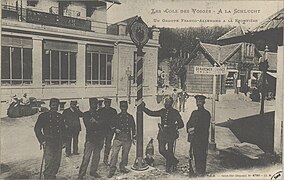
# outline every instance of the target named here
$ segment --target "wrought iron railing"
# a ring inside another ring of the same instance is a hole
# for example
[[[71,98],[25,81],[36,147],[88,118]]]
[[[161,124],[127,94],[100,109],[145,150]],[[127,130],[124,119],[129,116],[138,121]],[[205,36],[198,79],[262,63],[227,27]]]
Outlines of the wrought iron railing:
[[[27,9],[26,12],[26,22],[32,23],[39,24],[54,26],[66,28],[75,29],[80,30],[91,31],[91,21],[87,20],[70,17],[65,16],[61,16],[57,14],[46,13],[44,12],[36,11],[29,9]]]

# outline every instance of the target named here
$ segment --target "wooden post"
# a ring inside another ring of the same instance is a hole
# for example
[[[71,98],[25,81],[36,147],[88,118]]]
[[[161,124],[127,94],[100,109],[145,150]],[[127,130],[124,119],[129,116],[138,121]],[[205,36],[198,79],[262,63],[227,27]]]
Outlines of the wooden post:
[[[211,140],[209,144],[209,148],[212,150],[215,150],[216,149],[215,136],[215,109],[216,93],[216,75],[215,70],[217,65],[218,64],[214,63],[214,68],[213,72],[214,70],[213,81],[213,85],[212,102],[212,109],[211,126]]]

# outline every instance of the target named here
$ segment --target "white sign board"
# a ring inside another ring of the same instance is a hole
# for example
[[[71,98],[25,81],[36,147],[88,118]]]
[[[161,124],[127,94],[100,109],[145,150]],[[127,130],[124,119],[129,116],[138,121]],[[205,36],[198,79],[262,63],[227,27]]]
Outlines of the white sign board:
[[[194,66],[194,74],[214,75],[214,74],[216,75],[220,75],[227,74],[227,67],[208,67],[198,66]]]

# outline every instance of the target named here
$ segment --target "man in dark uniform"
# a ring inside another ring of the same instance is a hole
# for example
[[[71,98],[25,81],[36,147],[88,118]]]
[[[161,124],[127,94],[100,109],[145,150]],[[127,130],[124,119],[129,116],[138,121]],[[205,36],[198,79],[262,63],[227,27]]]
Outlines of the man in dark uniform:
[[[105,131],[106,135],[104,141],[105,146],[104,153],[104,161],[103,161],[106,165],[110,165],[108,163],[109,154],[110,154],[111,145],[114,133],[114,124],[117,119],[117,111],[113,108],[111,106],[111,99],[107,98],[104,99],[104,104],[105,106],[99,110],[99,115],[100,113],[101,118],[105,123]]]
[[[189,137],[193,134],[193,138],[189,138],[191,143],[192,143],[193,153],[195,161],[196,173],[197,176],[204,176],[206,171],[206,163],[208,144],[209,131],[210,123],[211,116],[209,111],[208,111],[204,108],[205,100],[206,97],[202,95],[196,95],[195,98],[198,109],[193,111],[186,126]]]
[[[164,105],[165,107],[160,110],[156,111],[152,111],[146,108],[144,102],[143,104],[144,108],[143,109],[146,114],[150,116],[159,117],[161,117],[161,123],[157,124],[159,125],[159,130],[157,140],[158,138],[159,150],[160,154],[166,159],[166,172],[170,172],[172,168],[174,172],[178,163],[179,162],[174,155],[173,150],[174,143],[176,139],[177,139],[179,135],[178,130],[184,127],[184,124],[182,119],[181,116],[177,110],[173,108],[173,98],[171,97],[167,97],[166,96]],[[166,148],[167,145],[167,150]]]
[[[96,178],[100,178],[100,176],[97,172],[98,167],[100,158],[100,153],[103,147],[105,135],[104,128],[104,123],[100,118],[99,114],[97,110],[98,101],[97,98],[90,98],[89,101],[90,106],[90,110],[86,112],[85,111],[83,115],[83,119],[86,129],[86,139],[84,147],[84,154],[82,162],[79,171],[79,177],[77,178],[81,179],[85,176],[87,169],[91,157],[92,155],[92,160],[90,170],[90,175]]]
[[[179,105],[179,110],[181,113],[181,109],[184,113],[185,109],[185,104],[187,100],[189,97],[189,96],[185,90],[183,88],[183,91],[178,93]]]
[[[134,143],[136,135],[135,122],[133,116],[127,112],[128,106],[127,101],[120,101],[120,107],[121,111],[118,115],[118,119],[115,124],[115,138],[113,143],[111,159],[110,164],[110,171],[108,177],[109,178],[110,178],[115,174],[117,161],[118,161],[118,155],[121,148],[122,146],[122,156],[120,164],[119,163],[120,172],[124,173],[128,173],[130,171],[124,167],[128,164],[128,156],[131,146],[132,142]]]
[[[45,179],[55,179],[60,166],[61,159],[62,153],[62,149],[66,140],[66,125],[63,116],[58,112],[59,103],[59,99],[53,97],[50,101],[50,111],[40,114],[35,125],[34,130],[37,138],[40,144],[40,147],[44,149],[45,169],[43,174]]]
[[[78,155],[78,140],[79,134],[81,130],[81,125],[80,120],[79,118],[83,116],[83,114],[77,106],[77,101],[71,101],[70,104],[70,108],[64,110],[63,112],[63,116],[68,127],[68,137],[66,145],[66,150],[65,148],[66,155],[68,158],[71,154],[71,144],[73,138],[73,153],[74,155]]]

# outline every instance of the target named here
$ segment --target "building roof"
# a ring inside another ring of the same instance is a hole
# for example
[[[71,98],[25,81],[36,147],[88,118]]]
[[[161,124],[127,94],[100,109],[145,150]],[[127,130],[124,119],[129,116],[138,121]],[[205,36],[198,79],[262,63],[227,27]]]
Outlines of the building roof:
[[[232,55],[236,53],[239,48],[241,47],[241,43],[232,44],[223,46],[210,44],[202,43],[202,44],[205,48],[212,56],[216,62],[221,63],[222,63],[229,59]]]
[[[268,60],[268,64],[269,66],[268,70],[275,71],[277,71],[277,53],[270,52],[269,51],[267,55]],[[264,51],[259,51],[262,56],[264,55]]]
[[[121,23],[125,23],[127,26],[133,22],[138,16],[134,16],[123,20],[110,25],[107,27],[107,33],[110,34],[116,34],[117,36],[118,32],[118,24]],[[128,27],[126,30],[126,34],[128,34]]]
[[[231,38],[236,37],[242,36],[246,34],[248,31],[247,29],[240,25],[236,27],[231,30],[223,35],[217,39],[218,41]]]
[[[284,26],[284,8],[267,18],[255,27],[250,30],[250,32],[257,32],[266,31],[272,29],[279,28],[283,28]]]

